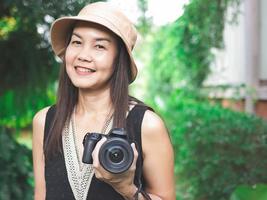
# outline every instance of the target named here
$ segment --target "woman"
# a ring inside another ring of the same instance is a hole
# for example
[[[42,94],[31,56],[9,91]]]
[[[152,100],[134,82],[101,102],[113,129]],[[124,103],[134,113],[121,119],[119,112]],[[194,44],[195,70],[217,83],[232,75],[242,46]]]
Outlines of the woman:
[[[86,5],[76,17],[63,17],[55,21],[51,28],[51,41],[53,50],[63,61],[59,80],[58,97],[56,105],[42,109],[35,116],[33,120],[33,156],[35,187],[34,200],[51,199],[58,200],[62,199],[66,200],[75,199],[79,200],[88,199],[94,200],[147,199],[156,199],[171,200],[175,199],[174,180],[174,162],[172,146],[165,126],[160,117],[138,100],[128,95],[128,85],[135,80],[137,69],[131,53],[136,41],[137,33],[131,22],[120,12],[107,3],[100,2]],[[109,173],[99,162],[99,149],[107,139],[103,137],[96,145],[92,154],[93,164],[82,163],[83,149],[83,141],[85,134],[94,132],[106,134],[114,127],[125,128],[134,154],[133,162],[128,170],[119,174]]]

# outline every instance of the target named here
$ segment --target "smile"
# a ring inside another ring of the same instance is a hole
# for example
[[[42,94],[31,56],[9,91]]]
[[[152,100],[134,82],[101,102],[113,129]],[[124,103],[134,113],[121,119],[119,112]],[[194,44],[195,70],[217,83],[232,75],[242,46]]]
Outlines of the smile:
[[[76,72],[80,75],[86,75],[96,72],[96,70],[91,68],[84,67],[78,66],[76,66],[74,67]]]

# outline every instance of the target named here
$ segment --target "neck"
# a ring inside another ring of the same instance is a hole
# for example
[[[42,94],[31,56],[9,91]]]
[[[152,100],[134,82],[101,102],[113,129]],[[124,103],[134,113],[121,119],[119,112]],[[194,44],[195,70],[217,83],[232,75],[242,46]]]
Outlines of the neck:
[[[112,104],[110,94],[110,90],[108,87],[107,89],[95,92],[90,91],[90,92],[80,89],[79,90],[78,101],[76,109],[76,113],[77,112],[81,114],[88,114],[93,113],[97,115],[98,114],[106,113],[110,111],[112,108]]]

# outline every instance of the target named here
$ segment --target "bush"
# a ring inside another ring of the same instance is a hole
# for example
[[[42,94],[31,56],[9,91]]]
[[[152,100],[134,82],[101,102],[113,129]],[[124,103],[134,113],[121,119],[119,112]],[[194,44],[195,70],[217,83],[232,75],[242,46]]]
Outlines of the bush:
[[[260,119],[254,116],[250,116],[243,113],[239,113],[225,109],[217,105],[212,105],[206,102],[200,102],[190,99],[176,98],[180,95],[175,93],[168,100],[166,107],[162,112],[170,130],[175,150],[175,168],[177,179],[177,186],[178,196],[184,200],[224,200],[228,199],[235,188],[239,185],[243,184],[252,185],[267,182],[267,173],[266,169],[267,163],[267,123]]]
[[[32,160],[31,151],[27,148],[17,143],[12,137],[12,131],[3,127],[0,127],[0,169],[1,167],[0,174],[0,200],[10,200],[19,199],[28,200],[33,199],[32,166]]]
[[[242,185],[238,186],[235,190],[231,196],[230,200],[266,200],[267,198],[267,185],[261,184],[259,185],[255,185],[251,187],[252,186]]]

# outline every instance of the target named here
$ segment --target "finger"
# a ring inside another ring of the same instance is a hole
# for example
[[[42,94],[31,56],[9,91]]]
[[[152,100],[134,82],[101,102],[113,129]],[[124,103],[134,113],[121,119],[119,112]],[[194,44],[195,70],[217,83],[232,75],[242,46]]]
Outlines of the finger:
[[[102,137],[102,138],[96,145],[92,153],[93,163],[93,167],[95,168],[99,167],[99,161],[98,157],[99,151],[100,148],[107,139],[106,137]]]
[[[134,158],[137,159],[138,157],[138,153],[135,143],[131,143],[131,146],[133,150],[134,154]]]
[[[96,171],[93,173],[95,173],[95,177],[100,180],[104,179],[103,178],[101,174],[98,170],[94,170]]]
[[[132,164],[130,168],[133,170],[135,170],[136,166],[136,164],[138,156],[138,151],[137,151],[135,143],[131,143],[131,145],[134,155],[134,159]]]

